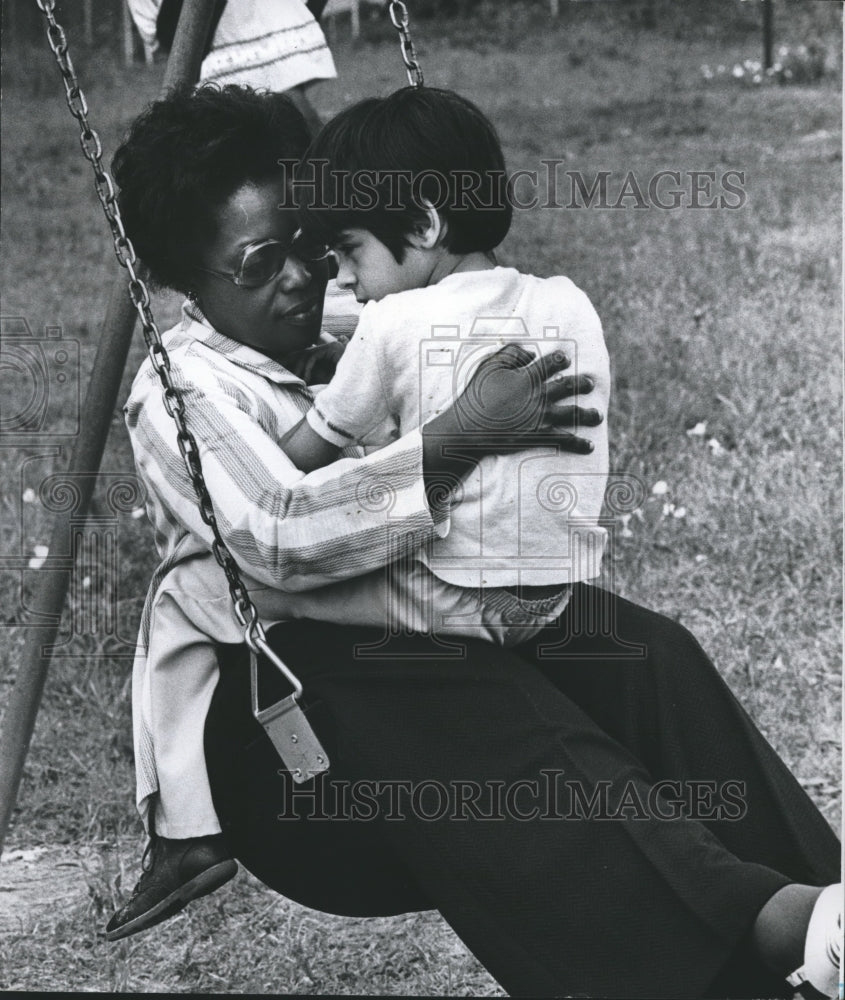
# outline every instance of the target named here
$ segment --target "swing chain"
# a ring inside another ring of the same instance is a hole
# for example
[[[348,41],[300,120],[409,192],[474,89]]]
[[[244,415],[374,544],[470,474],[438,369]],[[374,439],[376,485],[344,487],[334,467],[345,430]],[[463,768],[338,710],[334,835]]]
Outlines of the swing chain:
[[[403,61],[405,65],[409,84],[414,87],[422,87],[424,83],[423,73],[416,56],[415,48],[409,32],[409,16],[406,4],[400,0],[391,0],[389,7],[389,13],[392,24],[400,34],[400,47]]]
[[[68,50],[65,32],[55,19],[55,0],[37,0],[38,5],[48,21],[47,38],[61,72],[66,94],[66,99],[70,112],[80,125],[80,143],[84,157],[91,163],[94,173],[96,192],[108,220],[115,245],[115,250],[119,261],[124,267],[127,254],[127,240],[117,208],[115,191],[111,180],[102,163],[102,146],[100,138],[88,121],[88,105],[80,86]]]
[[[237,564],[220,533],[210,496],[204,478],[197,442],[186,423],[184,399],[181,389],[173,380],[169,356],[152,314],[149,291],[141,274],[136,270],[137,256],[123,225],[113,182],[102,161],[102,143],[87,119],[88,107],[69,56],[65,32],[55,19],[55,0],[35,0],[48,22],[47,37],[63,78],[68,106],[72,115],[80,123],[80,142],[84,156],[91,164],[94,172],[95,188],[110,227],[118,263],[129,273],[128,295],[139,316],[151,363],[161,383],[164,406],[177,427],[177,444],[196,495],[200,516],[213,534],[212,551],[227,580],[236,618],[245,629],[248,637],[264,651],[266,647],[255,607],[241,578]]]

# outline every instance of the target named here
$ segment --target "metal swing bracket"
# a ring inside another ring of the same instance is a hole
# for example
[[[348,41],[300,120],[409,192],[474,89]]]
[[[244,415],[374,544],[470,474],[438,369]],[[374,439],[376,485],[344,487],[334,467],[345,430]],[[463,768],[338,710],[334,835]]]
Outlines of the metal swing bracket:
[[[250,675],[252,710],[254,716],[264,729],[274,746],[285,767],[290,773],[295,783],[301,784],[329,770],[329,757],[298,702],[303,690],[300,682],[270,646],[260,622],[255,618],[245,626],[244,638],[250,650]],[[262,709],[258,706],[258,656],[263,656],[273,664],[293,686],[293,693]]]

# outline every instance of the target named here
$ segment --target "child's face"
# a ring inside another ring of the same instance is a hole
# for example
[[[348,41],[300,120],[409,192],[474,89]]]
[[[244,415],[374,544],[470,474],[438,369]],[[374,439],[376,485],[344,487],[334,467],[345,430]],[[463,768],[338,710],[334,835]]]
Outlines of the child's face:
[[[353,291],[358,302],[377,301],[389,294],[415,288],[425,287],[429,282],[433,268],[433,263],[426,254],[414,246],[407,247],[402,263],[398,263],[389,249],[370,232],[361,228],[350,228],[342,232],[332,247],[338,262],[337,283],[339,287]]]

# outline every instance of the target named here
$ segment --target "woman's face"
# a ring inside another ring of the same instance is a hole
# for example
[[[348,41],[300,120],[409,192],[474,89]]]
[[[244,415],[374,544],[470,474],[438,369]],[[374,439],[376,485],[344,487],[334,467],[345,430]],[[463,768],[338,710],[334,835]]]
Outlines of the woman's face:
[[[285,357],[314,344],[320,335],[325,288],[328,278],[328,266],[325,261],[305,264],[292,254],[287,257],[281,272],[266,284],[255,288],[241,287],[221,276],[197,270],[194,291],[200,308],[218,332],[283,362]],[[297,228],[296,211],[277,207],[285,200],[284,181],[275,179],[260,183],[243,185],[216,212],[216,237],[203,250],[198,266],[230,274],[236,272],[246,246],[271,238],[288,244]]]

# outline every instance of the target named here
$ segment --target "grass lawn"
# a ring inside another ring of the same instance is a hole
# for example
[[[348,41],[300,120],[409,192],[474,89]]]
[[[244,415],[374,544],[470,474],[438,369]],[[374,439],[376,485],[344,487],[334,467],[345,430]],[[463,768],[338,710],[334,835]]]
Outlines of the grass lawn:
[[[619,518],[605,575],[611,587],[688,625],[713,657],[728,683],[836,829],[841,818],[841,175],[841,62],[815,83],[751,86],[726,73],[705,81],[699,68],[760,57],[758,32],[713,13],[704,29],[667,13],[653,29],[596,5],[565,5],[559,24],[509,8],[486,22],[420,21],[416,32],[427,83],[454,88],[482,105],[500,128],[510,168],[542,171],[541,160],[560,160],[560,201],[567,202],[566,170],[588,179],[609,170],[609,201],[615,203],[628,170],[644,189],[660,170],[678,171],[687,203],[694,171],[743,172],[742,207],[715,209],[637,207],[631,196],[618,208],[549,208],[518,212],[501,259],[538,274],[566,273],[589,294],[604,322],[615,377],[610,424],[612,470],[635,476],[643,493],[636,512]],[[118,899],[133,886],[143,844],[134,812],[128,656],[155,553],[147,523],[108,490],[132,473],[132,461],[119,407],[114,415],[94,511],[103,543],[85,548],[47,686],[6,851],[61,846],[86,858],[77,899],[40,912],[37,924],[0,937],[0,989],[49,990],[466,995],[499,993],[496,985],[437,916],[425,913],[380,920],[348,920],[316,913],[279,898],[247,875],[156,930],[115,947],[96,934]],[[2,315],[26,320],[34,332],[60,326],[65,340],[78,343],[82,377],[90,367],[116,264],[56,71],[43,52],[8,52],[2,124]],[[66,462],[74,415],[70,394],[29,444],[1,448],[0,703],[11,688],[22,642],[20,611],[37,573],[27,563],[50,533],[39,485]],[[333,43],[340,78],[314,90],[318,110],[327,117],[354,99],[404,83],[395,36],[377,24],[354,46],[338,27]],[[95,125],[109,154],[128,122],[158,92],[162,66],[123,71],[84,52],[76,59]],[[842,39],[835,14],[814,27],[788,3],[777,7],[778,42],[795,47],[816,37],[835,54]],[[25,385],[4,375],[3,401],[21,409]],[[163,296],[156,308],[163,329],[178,311],[178,300]],[[139,335],[132,349],[120,400],[144,351]]]

